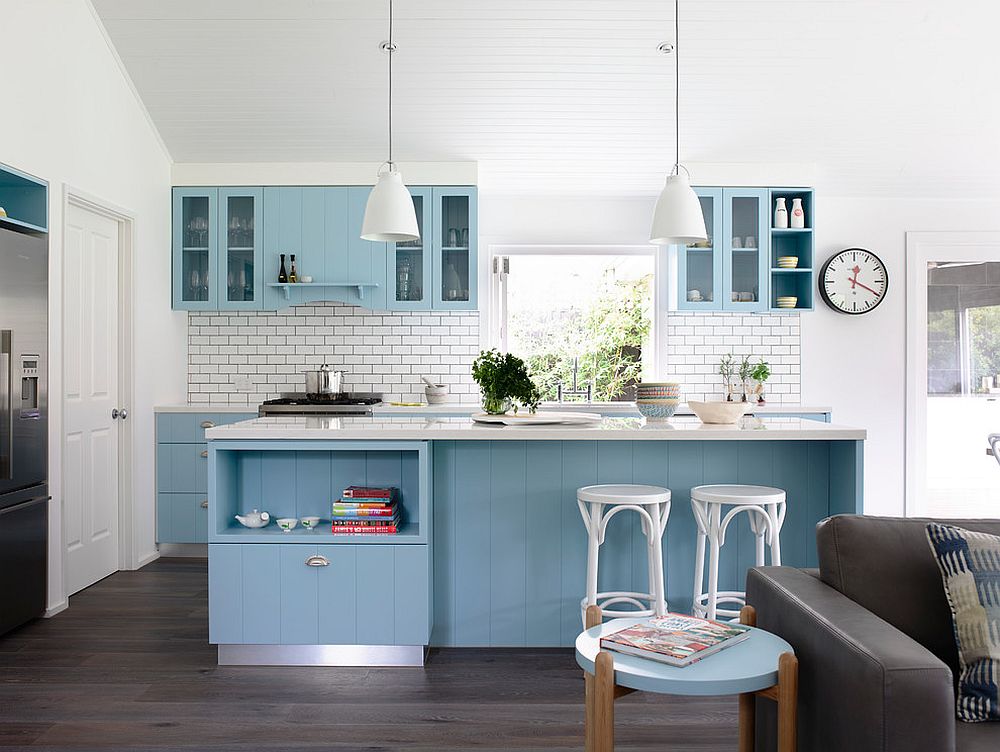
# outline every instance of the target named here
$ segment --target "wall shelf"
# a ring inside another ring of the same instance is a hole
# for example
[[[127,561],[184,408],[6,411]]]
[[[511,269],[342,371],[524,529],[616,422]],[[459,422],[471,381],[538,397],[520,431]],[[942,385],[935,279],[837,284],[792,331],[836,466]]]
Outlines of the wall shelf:
[[[23,232],[47,233],[48,229],[48,186],[47,182],[13,168],[0,164],[0,207],[4,207],[7,217],[0,217],[0,226]]]
[[[4,217],[0,216],[0,227],[8,227],[9,229],[39,233],[47,233],[47,228],[10,217]]]
[[[282,290],[285,299],[289,299],[291,288],[307,287],[318,288],[355,288],[360,299],[364,299],[365,288],[371,288],[376,289],[380,287],[380,284],[376,282],[367,282],[348,281],[344,282],[313,282],[307,283],[303,282],[291,283],[267,283],[267,287],[278,288]]]

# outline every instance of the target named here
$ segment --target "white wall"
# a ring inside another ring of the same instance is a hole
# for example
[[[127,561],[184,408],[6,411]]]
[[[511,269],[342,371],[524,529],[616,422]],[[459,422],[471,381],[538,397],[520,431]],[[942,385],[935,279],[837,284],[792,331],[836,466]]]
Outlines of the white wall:
[[[50,432],[50,480],[53,499],[50,508],[50,610],[64,606],[62,567],[61,470],[61,339],[62,235],[64,186],[68,186],[128,211],[135,219],[135,396],[130,410],[134,434],[133,492],[136,510],[132,541],[138,561],[155,558],[154,531],[153,404],[184,399],[185,316],[170,311],[170,161],[114,57],[87,0],[0,0],[0,16],[3,20],[3,42],[0,46],[0,70],[4,71],[3,115],[0,119],[0,161],[50,181],[50,393],[52,397]]]
[[[865,511],[875,514],[900,515],[904,514],[905,334],[905,232],[927,230],[1000,230],[1000,216],[993,201],[929,199],[848,198],[824,195],[822,184],[816,184],[816,255],[820,263],[844,248],[858,246],[874,251],[887,263],[890,279],[889,295],[883,304],[870,314],[854,317],[833,312],[817,298],[816,311],[801,314],[801,404],[832,406],[834,422],[868,429],[865,457]],[[486,253],[490,244],[639,244],[647,242],[654,197],[615,198],[532,196],[482,196],[480,202],[481,249]],[[751,185],[777,184],[769,174],[753,175],[757,167],[732,169],[732,174],[716,170],[709,176],[712,184]],[[799,182],[784,174],[781,183],[807,183],[806,176]]]

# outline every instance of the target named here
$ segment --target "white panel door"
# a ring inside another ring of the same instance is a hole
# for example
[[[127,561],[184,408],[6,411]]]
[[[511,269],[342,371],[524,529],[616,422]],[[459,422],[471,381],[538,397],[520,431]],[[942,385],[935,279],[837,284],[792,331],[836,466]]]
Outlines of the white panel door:
[[[64,283],[63,296],[63,485],[65,558],[67,593],[76,593],[119,569],[118,423],[111,414],[118,405],[118,270],[119,230],[116,222],[71,204],[66,214],[63,272]]]

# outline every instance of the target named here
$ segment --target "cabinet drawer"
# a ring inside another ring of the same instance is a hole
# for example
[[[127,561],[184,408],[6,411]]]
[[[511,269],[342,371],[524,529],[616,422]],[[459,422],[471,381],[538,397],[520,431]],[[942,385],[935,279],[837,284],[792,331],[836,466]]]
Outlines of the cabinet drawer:
[[[424,645],[429,642],[431,627],[431,576],[429,551],[426,545],[276,544],[224,544],[209,545],[210,642],[225,644],[325,644]]]
[[[207,494],[173,493],[157,493],[157,543],[207,543],[207,523],[208,519]]]
[[[168,493],[192,493],[206,495],[208,486],[207,476],[208,454],[207,442],[196,444],[157,444],[157,491]]]
[[[257,417],[256,412],[245,413],[157,413],[156,418],[156,440],[158,444],[167,443],[199,443],[206,441],[205,432],[209,427],[229,424]]]

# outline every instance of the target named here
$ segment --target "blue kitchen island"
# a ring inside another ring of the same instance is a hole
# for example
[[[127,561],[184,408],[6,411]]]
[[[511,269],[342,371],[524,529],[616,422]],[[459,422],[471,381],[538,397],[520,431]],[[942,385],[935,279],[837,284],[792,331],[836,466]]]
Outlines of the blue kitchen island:
[[[572,646],[579,629],[586,568],[586,533],[574,498],[577,487],[598,483],[641,483],[667,486],[674,493],[663,549],[669,607],[677,612],[690,609],[694,573],[695,525],[688,498],[691,487],[706,483],[748,483],[777,486],[788,491],[788,509],[781,535],[784,565],[816,566],[814,524],[831,514],[861,512],[864,430],[796,418],[746,418],[737,426],[708,426],[688,417],[657,424],[630,417],[607,417],[594,426],[481,426],[465,418],[377,417],[346,418],[270,417],[209,429],[209,514],[210,642],[219,645],[219,663],[301,665],[421,665],[426,646]],[[258,508],[278,517],[330,516],[330,504],[347,485],[396,486],[404,517],[399,533],[387,536],[334,536],[327,521],[319,529],[282,532],[274,523],[257,531],[240,526],[233,517]],[[621,514],[610,524],[601,554],[600,589],[646,590],[645,542],[636,515]],[[742,589],[746,570],[753,565],[754,541],[745,519],[731,530],[720,564],[720,589]]]

